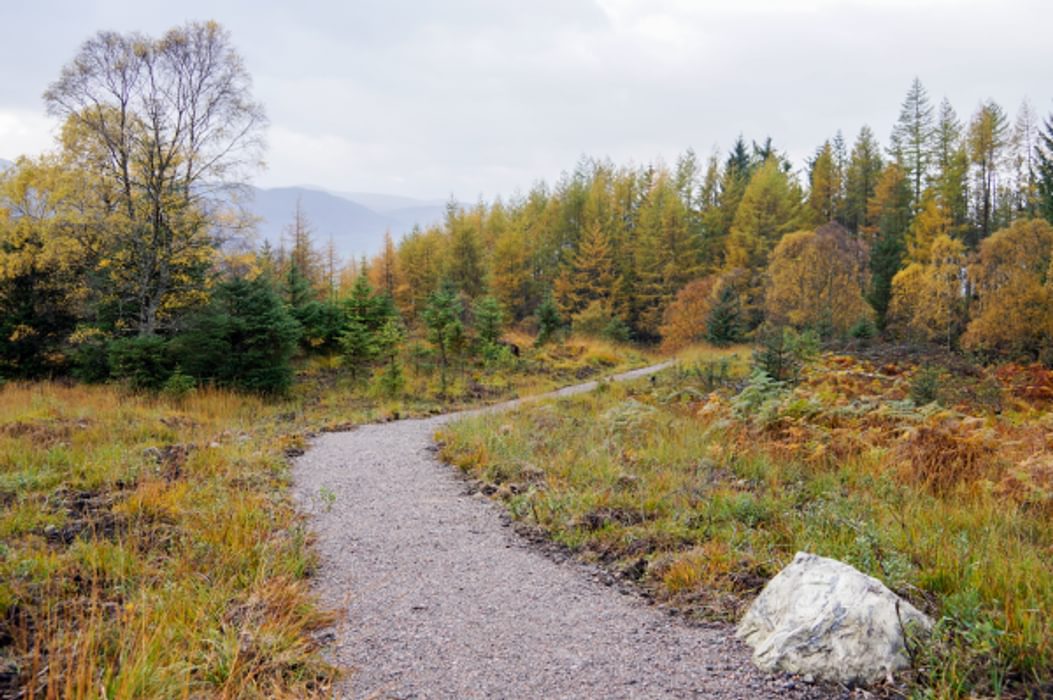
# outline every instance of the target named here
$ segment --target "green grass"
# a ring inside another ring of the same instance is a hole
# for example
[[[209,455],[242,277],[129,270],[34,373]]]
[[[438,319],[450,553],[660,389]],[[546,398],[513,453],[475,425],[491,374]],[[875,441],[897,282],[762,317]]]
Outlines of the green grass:
[[[724,389],[709,397],[715,385],[705,353],[692,357],[692,365],[663,373],[656,382],[609,386],[588,395],[523,407],[512,414],[471,417],[446,428],[442,436],[444,457],[478,479],[496,484],[511,513],[584,556],[639,582],[658,597],[701,617],[735,620],[767,581],[801,549],[840,559],[879,579],[939,620],[934,636],[924,644],[908,682],[915,695],[936,697],[1053,693],[1053,544],[1049,500],[1015,497],[1007,465],[1034,448],[1047,456],[1045,412],[965,419],[950,411],[928,412],[900,403],[909,390],[910,372],[884,379],[872,368],[843,362],[815,369],[799,388],[769,397],[764,420],[737,418],[731,398],[746,369],[744,360],[733,363]]]

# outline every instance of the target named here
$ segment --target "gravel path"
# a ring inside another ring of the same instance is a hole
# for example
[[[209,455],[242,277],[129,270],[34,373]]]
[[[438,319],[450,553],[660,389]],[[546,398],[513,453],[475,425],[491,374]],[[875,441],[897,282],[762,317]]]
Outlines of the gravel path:
[[[316,583],[326,603],[347,608],[347,616],[335,631],[332,652],[336,662],[353,670],[340,695],[357,698],[748,698],[819,697],[821,691],[786,678],[762,675],[749,664],[748,651],[732,639],[728,626],[691,626],[638,599],[603,584],[593,570],[572,561],[560,562],[533,548],[511,530],[497,505],[467,496],[463,480],[434,457],[433,434],[456,415],[369,425],[344,433],[325,434],[295,464],[296,497],[311,516],[323,562]],[[589,390],[593,383],[562,390],[563,395]],[[659,368],[646,368],[620,377],[641,377]]]

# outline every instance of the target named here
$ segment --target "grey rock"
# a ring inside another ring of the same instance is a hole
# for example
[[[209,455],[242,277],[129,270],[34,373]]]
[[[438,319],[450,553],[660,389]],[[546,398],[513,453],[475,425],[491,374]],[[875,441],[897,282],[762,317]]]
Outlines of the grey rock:
[[[903,628],[912,627],[919,631],[930,631],[932,623],[924,614],[897,596],[878,580],[836,560],[799,552],[791,563],[772,579],[751,606],[738,626],[737,635],[754,649],[753,661],[762,669],[769,671],[779,670],[803,675],[807,683],[810,677],[847,684],[871,683],[891,678],[894,673],[910,666]]]

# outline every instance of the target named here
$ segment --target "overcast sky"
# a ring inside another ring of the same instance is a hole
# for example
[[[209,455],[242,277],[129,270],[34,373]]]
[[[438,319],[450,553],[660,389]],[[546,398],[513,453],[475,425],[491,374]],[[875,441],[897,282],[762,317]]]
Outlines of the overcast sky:
[[[945,95],[966,118],[983,98],[993,97],[1012,114],[1027,96],[1042,117],[1053,111],[1053,2],[1043,0],[522,0],[377,1],[273,2],[79,0],[64,2],[6,2],[0,16],[0,159],[50,148],[55,128],[44,115],[41,94],[87,37],[99,29],[139,30],[155,35],[188,19],[215,19],[229,29],[254,78],[256,97],[265,104],[270,119],[268,167],[255,181],[262,186],[313,184],[335,190],[373,191],[427,198],[471,200],[528,189],[538,178],[552,181],[586,155],[640,163],[662,158],[671,163],[687,146],[706,156],[716,146],[724,152],[739,133],[759,141],[767,135],[799,161],[840,127],[850,142],[863,124],[870,124],[884,143],[912,78],[919,75],[936,103]]]

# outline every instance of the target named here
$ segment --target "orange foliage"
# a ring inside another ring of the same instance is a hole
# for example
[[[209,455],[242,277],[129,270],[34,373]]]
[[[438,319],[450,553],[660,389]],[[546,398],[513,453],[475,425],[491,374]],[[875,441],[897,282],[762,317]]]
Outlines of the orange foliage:
[[[921,424],[907,430],[893,454],[899,461],[898,476],[906,481],[923,485],[940,494],[947,494],[960,484],[976,483],[982,479],[993,480],[998,478],[999,465],[997,458],[998,442],[995,432],[985,428],[983,419],[972,417],[962,417],[948,412],[934,415]]]
[[[659,330],[663,339],[662,348],[663,352],[673,352],[703,338],[706,333],[706,324],[713,305],[719,277],[712,275],[692,282],[682,288],[667,309],[664,316],[664,323]]]

